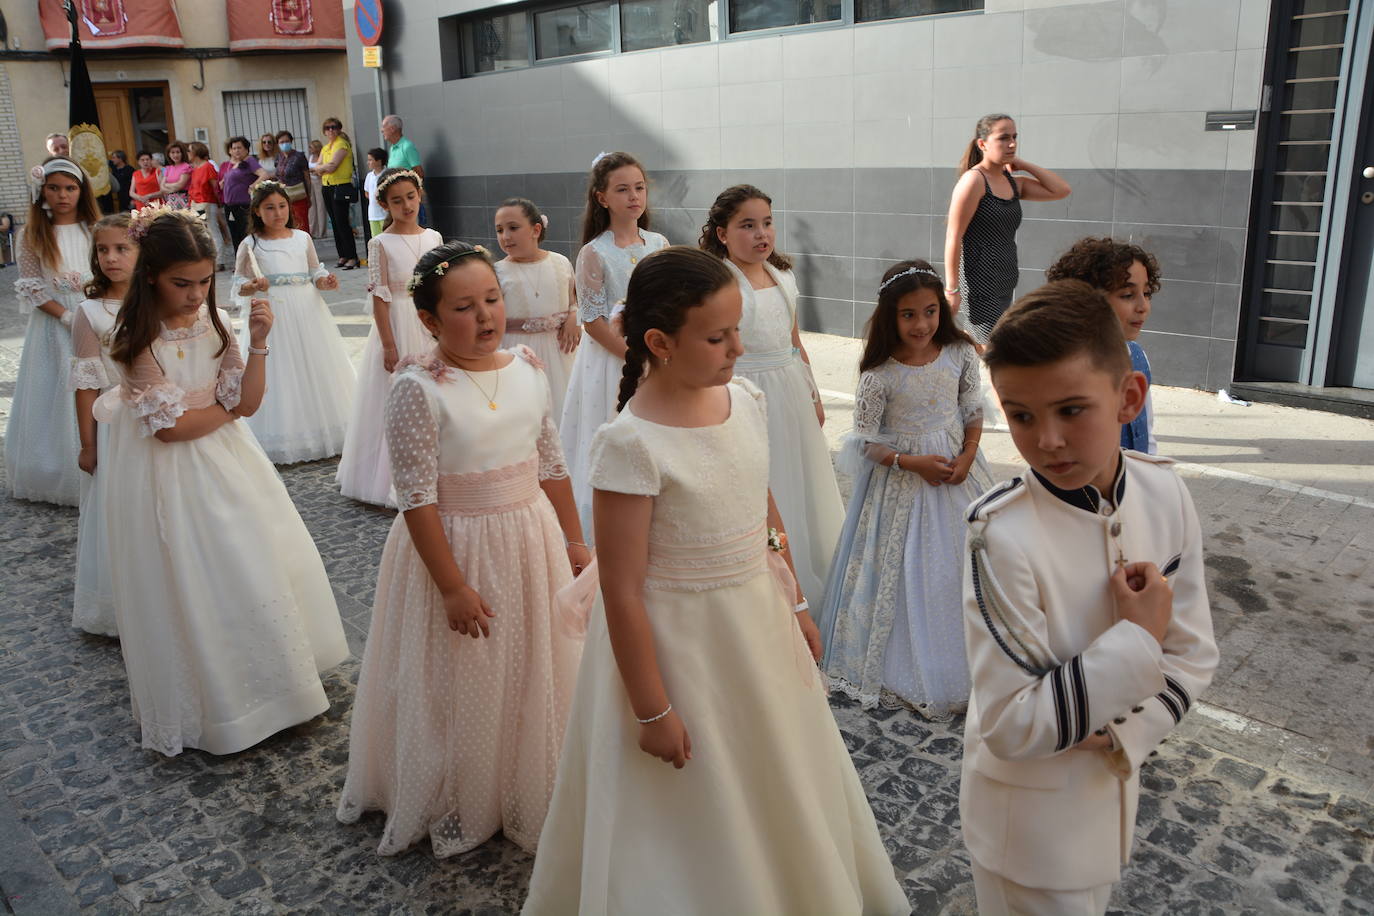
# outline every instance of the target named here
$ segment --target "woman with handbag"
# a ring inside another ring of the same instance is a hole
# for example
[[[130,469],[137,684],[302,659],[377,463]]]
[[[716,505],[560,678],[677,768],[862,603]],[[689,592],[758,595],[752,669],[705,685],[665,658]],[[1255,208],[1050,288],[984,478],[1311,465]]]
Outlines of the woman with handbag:
[[[326,207],[329,213],[338,256],[336,267],[346,270],[356,269],[359,264],[351,223],[351,210],[358,193],[353,181],[354,164],[351,144],[338,119],[330,118],[323,123],[323,130],[327,140],[321,155],[320,173]]]
[[[281,130],[276,135],[278,153],[275,160],[276,172],[276,179],[286,187],[288,199],[298,228],[306,231],[310,220],[310,199],[308,179],[309,169],[309,161],[303,152],[294,148],[294,138],[289,130]]]

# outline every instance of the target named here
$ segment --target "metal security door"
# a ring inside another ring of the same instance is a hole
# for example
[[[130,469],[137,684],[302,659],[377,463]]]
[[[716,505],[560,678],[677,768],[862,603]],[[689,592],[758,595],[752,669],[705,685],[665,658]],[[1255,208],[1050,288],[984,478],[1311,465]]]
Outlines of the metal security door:
[[[223,93],[228,136],[243,136],[249,139],[251,147],[256,151],[258,138],[265,134],[275,134],[283,129],[289,131],[295,139],[295,149],[306,150],[313,134],[306,99],[306,91],[302,89],[227,91]]]

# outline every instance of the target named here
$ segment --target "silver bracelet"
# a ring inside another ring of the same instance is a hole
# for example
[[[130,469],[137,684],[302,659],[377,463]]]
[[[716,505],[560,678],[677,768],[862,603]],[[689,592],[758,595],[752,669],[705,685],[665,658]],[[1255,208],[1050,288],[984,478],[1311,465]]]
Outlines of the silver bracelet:
[[[809,610],[809,602],[805,597],[801,601],[796,603],[794,609],[794,613],[798,613]]]
[[[247,348],[248,353],[251,354],[267,356],[270,349],[269,347],[257,348],[250,345]]]
[[[651,717],[642,719],[638,718],[635,720],[641,725],[654,723],[666,717],[673,709],[671,702],[662,713]]]

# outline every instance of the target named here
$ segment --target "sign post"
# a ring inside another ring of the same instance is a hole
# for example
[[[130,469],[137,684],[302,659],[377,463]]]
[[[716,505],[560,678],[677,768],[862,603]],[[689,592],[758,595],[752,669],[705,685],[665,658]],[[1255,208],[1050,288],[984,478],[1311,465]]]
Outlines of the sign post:
[[[382,50],[380,43],[382,38],[384,19],[383,0],[356,0],[354,18],[356,31],[363,48],[363,65],[373,71],[374,86],[379,134],[384,113],[383,109],[381,76],[382,60]]]

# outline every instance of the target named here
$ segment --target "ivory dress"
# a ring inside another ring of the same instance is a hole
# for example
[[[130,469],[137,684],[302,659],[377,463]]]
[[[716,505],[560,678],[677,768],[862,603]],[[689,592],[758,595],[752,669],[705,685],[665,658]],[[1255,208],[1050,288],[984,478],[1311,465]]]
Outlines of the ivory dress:
[[[383,363],[382,343],[374,324],[363,350],[353,406],[336,480],[343,495],[366,503],[394,506],[390,466],[384,434],[384,411],[392,380]],[[420,234],[407,236],[386,232],[374,237],[368,244],[368,293],[388,303],[392,331],[400,359],[428,354],[435,344],[433,338],[420,322],[407,287],[420,256],[443,243],[442,235],[431,229],[425,229]]]
[[[735,371],[765,391],[768,408],[768,432],[770,448],[769,485],[786,530],[798,581],[808,599],[816,602],[824,593],[827,574],[844,519],[844,509],[824,432],[816,420],[811,372],[792,345],[798,295],[794,274],[765,265],[776,286],[755,290],[739,268],[728,260],[724,261],[739,281],[744,308],[740,331],[745,353],[736,360]]]
[[[640,750],[638,726],[611,649],[602,601],[593,606],[554,795],[534,866],[524,914],[582,913],[729,914],[904,914],[910,912],[787,597],[769,568],[766,541],[768,446],[764,398],[751,383],[738,378],[728,386],[732,412],[722,424],[703,428],[666,427],[635,416],[632,403],[598,433],[592,450],[591,479],[595,488],[653,497],[644,601],[667,694],[692,739],[692,757],[680,771]]]
[[[217,357],[221,343],[203,306],[192,327],[166,330],[134,362],[120,386],[99,400],[97,418],[111,423],[105,512],[117,619],[135,716],[141,727],[143,746],[172,756],[191,746],[215,754],[235,753],[329,709],[319,674],[345,661],[349,653],[332,590],[316,547],[276,472],[245,423],[233,420],[201,438],[164,444],[153,433],[173,426],[184,411],[220,403],[230,409],[238,404],[244,365],[235,341]]]
[[[21,234],[16,238],[19,278],[15,283],[20,312],[29,314],[5,436],[4,448],[9,490],[15,498],[76,506],[79,502],[82,473],[76,464],[79,451],[74,399],[66,384],[72,354],[71,333],[60,321],[37,307],[51,300],[72,310],[84,299],[83,287],[90,279],[91,236],[85,223],[52,226],[61,258],[57,270],[43,264],[37,252],[27,250]]]
[[[455,562],[494,613],[488,637],[477,640],[449,629],[441,595],[412,542],[404,515],[395,518],[383,552],[373,614],[352,718],[348,772],[336,816],[351,823],[367,810],[382,809],[388,816],[378,852],[394,855],[428,835],[436,857],[465,853],[500,831],[525,850],[534,851],[549,802],[581,644],[553,623],[554,592],[573,581],[563,534],[540,480],[567,477],[544,377],[523,347],[519,356],[498,371],[470,373],[476,384],[432,354],[397,371],[387,407],[387,436],[401,510],[436,504]],[[478,385],[498,399],[493,411]]]
[[[342,451],[354,394],[355,373],[342,338],[327,305],[313,283],[330,273],[319,262],[310,234],[296,228],[287,239],[265,239],[250,235],[239,244],[232,285],[241,318],[239,349],[245,353],[250,341],[248,316],[252,297],[268,298],[274,314],[266,372],[267,390],[258,411],[246,421],[273,464],[287,464],[336,456]],[[268,291],[247,297],[237,295],[242,283],[265,276],[270,284]]]
[[[589,477],[589,457],[593,438],[599,427],[614,417],[624,363],[587,335],[577,350],[559,427],[579,514],[587,542],[592,543],[594,535]],[[585,325],[599,318],[611,319],[622,309],[631,273],[635,265],[645,256],[670,244],[664,235],[640,229],[641,244],[623,248],[616,245],[613,232],[609,229],[580,249],[577,260],[576,287],[579,320]]]
[[[72,626],[97,635],[118,636],[110,574],[104,507],[109,476],[105,466],[109,450],[109,424],[96,422],[96,467],[93,475],[82,474],[77,543],[75,587]],[[119,383],[122,373],[109,355],[116,318],[121,304],[120,299],[86,299],[78,306],[72,329],[73,352],[67,387],[72,394],[79,389],[109,390]]]
[[[558,331],[565,321],[577,321],[577,316],[569,311],[574,305],[574,287],[572,263],[558,252],[546,252],[542,259],[532,262],[518,262],[506,257],[495,265],[506,307],[507,328],[502,345],[509,350],[522,345],[529,347],[542,364],[552,393],[554,419],[561,419],[566,391],[575,359],[575,352],[563,353],[558,341]]]
[[[932,718],[943,717],[966,708],[970,687],[963,632],[964,511],[992,484],[989,469],[979,452],[963,484],[930,486],[916,473],[877,464],[862,456],[866,444],[879,443],[904,454],[937,454],[952,460],[962,450],[965,425],[982,415],[978,359],[972,345],[950,344],[929,365],[910,366],[893,359],[861,375],[856,395],[854,427],[842,445],[841,458],[855,478],[849,509],[817,621],[827,651],[824,663],[832,688],[859,700],[864,707],[907,705]]]

